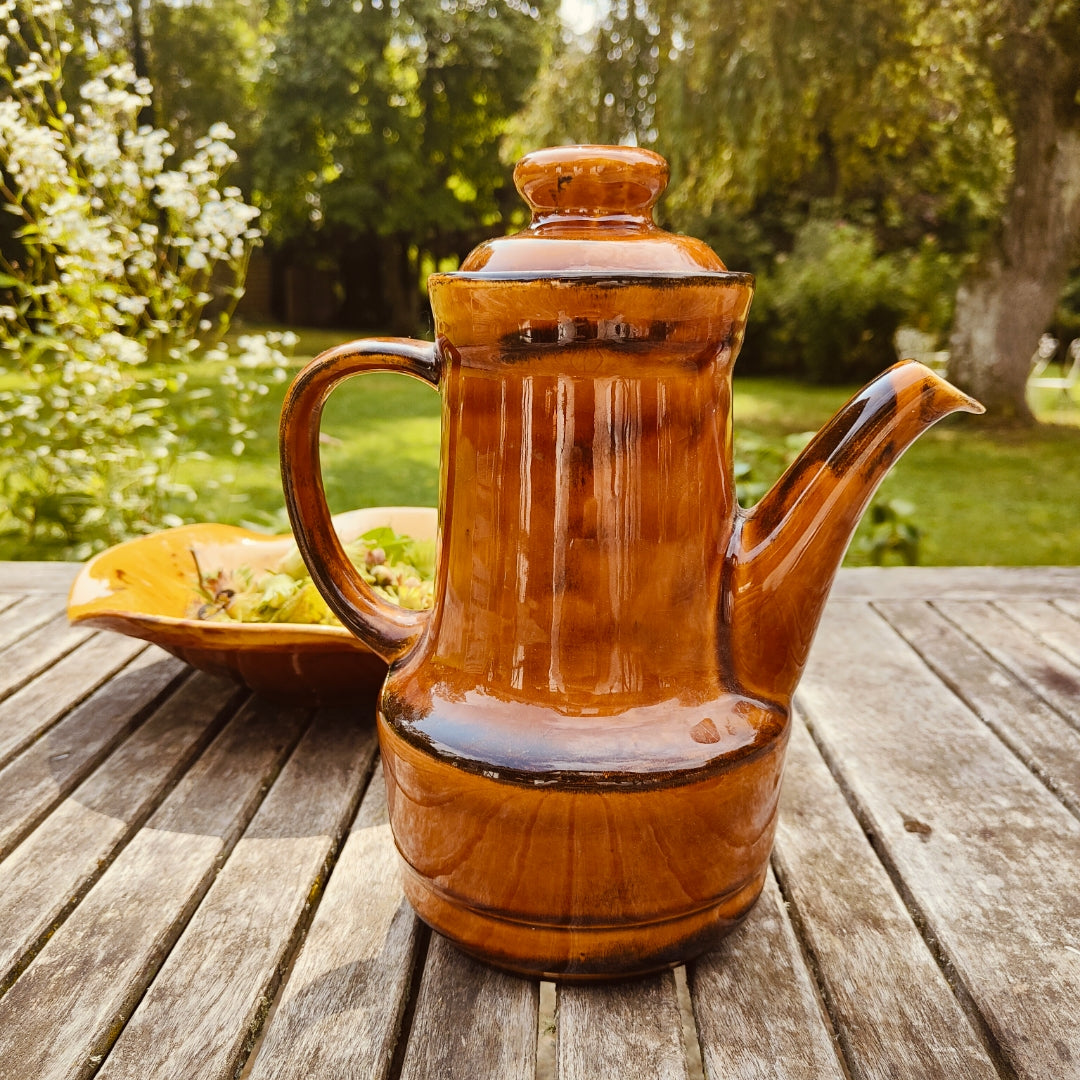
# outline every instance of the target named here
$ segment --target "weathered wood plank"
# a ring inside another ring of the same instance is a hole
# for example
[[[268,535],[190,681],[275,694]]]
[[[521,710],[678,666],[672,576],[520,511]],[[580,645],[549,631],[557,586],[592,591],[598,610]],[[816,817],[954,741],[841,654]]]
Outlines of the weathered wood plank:
[[[1070,663],[989,603],[942,601],[933,605],[972,638],[1002,666],[1026,683],[1041,697],[1076,724],[1080,724],[1080,668]]]
[[[890,623],[926,661],[1032,770],[1036,773],[1080,816],[1080,732],[1027,686],[989,657],[982,649],[926,602],[888,602],[875,605]]]
[[[5,611],[21,599],[19,595],[14,593],[8,594],[0,593],[0,613]]]
[[[81,1080],[96,1069],[215,876],[306,723],[307,713],[256,703],[247,707],[228,725],[116,859],[0,1001],[0,1079],[5,1080]]]
[[[34,592],[48,592],[66,595],[83,564],[74,562],[28,561],[0,562],[0,590],[17,593]]]
[[[331,874],[318,909],[250,1065],[250,1080],[307,1080],[311,1077],[362,1077],[366,1080],[384,1080],[391,1062],[415,964],[419,924],[402,893],[397,852],[390,831],[382,772],[377,770]]]
[[[833,1038],[772,873],[768,874],[764,891],[746,922],[716,948],[687,969],[706,1076],[711,1080],[843,1080],[844,1071],[833,1043]]]
[[[65,603],[62,598],[49,596],[47,597],[25,597],[6,609],[0,617],[0,650],[5,650],[45,624],[61,615],[65,610]]]
[[[37,630],[27,634],[4,651],[3,662],[0,666],[0,700],[25,684],[92,636],[95,632],[84,627],[72,626],[68,623],[66,615],[60,614]]]
[[[161,707],[91,776],[54,810],[43,824],[0,865],[0,988],[8,985],[45,934],[56,926],[200,752],[216,728],[218,718],[238,702],[238,688],[230,681],[204,676],[189,681]]]
[[[993,600],[1005,597],[1049,600],[1061,597],[1080,599],[1080,567],[865,567],[840,569],[831,594],[835,600],[903,600],[924,599]]]
[[[1075,620],[1080,620],[1080,600],[1072,600],[1065,598],[1059,598],[1054,601],[1059,608]]]
[[[0,860],[65,795],[104,758],[147,714],[157,700],[188,670],[185,664],[152,646],[137,656],[124,670],[69,713],[0,771]]]
[[[540,984],[508,974],[471,959],[438,934],[432,934],[400,1080],[475,1080],[479,1077],[497,1077],[501,1080],[534,1080]]]
[[[996,605],[1015,621],[1059,653],[1074,666],[1080,667],[1080,623],[1060,608],[1048,602],[1011,600]]]
[[[844,1053],[854,1075],[867,1080],[939,1080],[997,1080],[998,1073],[802,724],[796,718],[789,747],[774,862],[815,965]]]
[[[666,972],[630,982],[611,984],[565,984],[557,988],[556,1039],[556,1076],[561,1080],[586,1080],[600,1076],[631,1077],[643,1080],[687,1080],[689,1074],[683,1045],[680,1009],[674,974]]]
[[[954,972],[958,982],[983,1018],[989,1033],[1019,1078],[1080,1078],[1080,974],[1080,823],[928,668],[884,619],[866,606],[846,605],[826,613],[799,695],[800,706],[834,774],[839,777],[864,826],[872,836]]]
[[[59,661],[48,671],[0,702],[0,766],[4,765],[43,733],[61,716],[104,683],[147,647],[145,642],[109,633],[96,635]]]
[[[253,1033],[268,1006],[298,928],[359,799],[361,787],[369,774],[376,747],[374,720],[360,722],[354,713],[341,710],[317,715],[112,1050],[98,1076],[103,1080],[162,1080],[182,1074],[208,1080],[231,1078],[248,1053]]]

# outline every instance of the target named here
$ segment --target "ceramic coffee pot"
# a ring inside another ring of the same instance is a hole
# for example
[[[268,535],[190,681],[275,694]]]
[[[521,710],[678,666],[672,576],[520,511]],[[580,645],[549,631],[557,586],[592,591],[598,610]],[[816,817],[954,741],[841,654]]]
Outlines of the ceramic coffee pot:
[[[280,434],[285,494],[298,545],[321,592],[342,622],[390,664],[377,711],[392,830],[403,860],[404,890],[421,918],[469,952],[517,972],[573,980],[639,973],[683,962],[711,946],[746,915],[762,888],[773,838],[792,694],[802,671],[827,593],[859,517],[890,465],[915,437],[949,412],[982,408],[918,362],[899,363],[857,393],[750,512],[739,509],[733,478],[730,372],[744,332],[754,279],[730,271],[704,243],[659,230],[650,213],[667,180],[667,164],[653,152],[625,147],[560,147],[529,154],[513,176],[534,217],[524,232],[480,246],[456,272],[429,278],[436,341],[372,339],[332,348],[303,369],[287,395]],[[439,543],[433,610],[404,611],[377,597],[352,569],[333,531],[321,481],[318,442],[321,409],[333,386],[350,375],[377,370],[401,371],[436,387],[442,398]]]

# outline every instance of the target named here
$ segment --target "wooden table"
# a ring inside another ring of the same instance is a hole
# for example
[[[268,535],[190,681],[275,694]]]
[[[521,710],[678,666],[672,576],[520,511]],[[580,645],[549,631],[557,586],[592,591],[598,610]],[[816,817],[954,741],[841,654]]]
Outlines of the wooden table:
[[[616,985],[551,987],[486,969],[419,925],[401,898],[370,714],[302,710],[253,698],[132,639],[68,628],[63,612],[70,565],[5,564],[0,576],[0,1078],[158,1078],[534,1078],[841,1078],[1080,1077],[1080,569],[905,569],[842,572],[800,690],[772,871],[761,899],[744,926],[689,969]]]

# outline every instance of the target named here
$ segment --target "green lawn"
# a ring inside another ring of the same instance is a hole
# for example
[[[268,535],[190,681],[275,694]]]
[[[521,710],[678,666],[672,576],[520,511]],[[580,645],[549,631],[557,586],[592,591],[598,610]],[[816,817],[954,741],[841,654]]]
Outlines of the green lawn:
[[[997,431],[979,418],[960,416],[944,421],[919,439],[889,475],[881,489],[882,498],[907,500],[916,507],[913,519],[922,532],[921,561],[926,564],[1080,564],[1080,402],[1064,409],[1049,395],[1035,403],[1046,423],[1031,431]],[[324,416],[323,470],[331,508],[335,512],[359,506],[395,504],[436,504],[440,405],[437,394],[417,381],[394,375],[370,375],[351,380],[334,392]],[[174,507],[183,518],[252,523],[263,528],[286,529],[278,470],[276,428],[284,386],[277,386],[261,403],[258,422],[260,437],[240,459],[230,455],[230,438],[216,429],[196,433],[196,440],[209,457],[180,465],[177,476],[198,492],[197,502]],[[785,436],[821,427],[855,389],[808,387],[784,380],[735,379],[735,423],[737,432],[752,432],[768,445],[782,446]],[[349,335],[321,331],[303,333],[296,362]],[[193,368],[193,380],[215,388],[216,371],[205,363]],[[853,544],[847,564],[866,560]],[[34,557],[17,549],[0,552],[3,557]],[[778,460],[764,471],[775,475],[782,465]]]

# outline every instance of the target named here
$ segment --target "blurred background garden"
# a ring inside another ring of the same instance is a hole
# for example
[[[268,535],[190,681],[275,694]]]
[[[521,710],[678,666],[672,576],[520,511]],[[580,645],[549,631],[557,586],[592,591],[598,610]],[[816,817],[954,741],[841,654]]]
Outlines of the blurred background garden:
[[[848,563],[1063,564],[1080,563],[1080,382],[1069,382],[1070,343],[1080,338],[1080,0],[778,0],[720,5],[707,0],[3,0],[0,4],[0,509],[0,558],[80,558],[127,537],[190,520],[219,520],[279,531],[287,528],[277,467],[276,426],[285,385],[302,363],[326,346],[370,332],[430,336],[426,275],[455,268],[474,245],[528,223],[510,178],[514,160],[529,149],[562,142],[621,142],[653,147],[671,162],[671,184],[657,211],[662,225],[706,239],[731,268],[755,273],[758,287],[735,379],[737,482],[748,506],[853,390],[904,354],[923,356],[988,405],[987,416],[949,419],[918,441],[885,482],[849,552]],[[335,393],[324,420],[323,461],[331,507],[436,503],[440,404],[434,392],[413,380],[381,375],[354,380]],[[1028,380],[1041,348],[1044,383]]]

